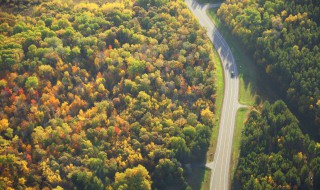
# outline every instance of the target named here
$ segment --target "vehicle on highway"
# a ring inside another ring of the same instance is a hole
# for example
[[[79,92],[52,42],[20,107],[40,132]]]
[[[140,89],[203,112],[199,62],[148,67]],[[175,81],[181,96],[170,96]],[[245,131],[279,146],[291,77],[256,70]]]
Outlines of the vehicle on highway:
[[[233,78],[235,75],[234,71],[231,71],[231,77]]]

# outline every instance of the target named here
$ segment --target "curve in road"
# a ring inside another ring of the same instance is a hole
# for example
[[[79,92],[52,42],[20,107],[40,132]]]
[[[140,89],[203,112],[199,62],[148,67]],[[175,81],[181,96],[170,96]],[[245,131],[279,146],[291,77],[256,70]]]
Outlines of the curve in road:
[[[239,84],[238,73],[235,61],[232,53],[228,45],[206,13],[207,9],[210,8],[219,6],[219,4],[209,4],[203,5],[198,3],[194,0],[185,0],[185,2],[191,11],[199,21],[200,25],[207,29],[207,34],[212,42],[220,57],[223,66],[225,87],[224,88],[224,96],[221,114],[217,147],[214,156],[214,160],[212,163],[208,163],[207,166],[212,170],[210,182],[210,190],[225,190],[229,188],[230,173],[229,175],[231,156],[232,146],[236,115],[236,112],[239,106],[238,100]]]

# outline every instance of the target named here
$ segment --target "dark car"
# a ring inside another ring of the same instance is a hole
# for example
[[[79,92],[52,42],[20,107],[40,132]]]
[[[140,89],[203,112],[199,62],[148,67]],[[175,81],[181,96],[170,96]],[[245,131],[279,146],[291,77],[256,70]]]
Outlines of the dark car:
[[[231,77],[233,78],[235,75],[234,71],[231,71]]]

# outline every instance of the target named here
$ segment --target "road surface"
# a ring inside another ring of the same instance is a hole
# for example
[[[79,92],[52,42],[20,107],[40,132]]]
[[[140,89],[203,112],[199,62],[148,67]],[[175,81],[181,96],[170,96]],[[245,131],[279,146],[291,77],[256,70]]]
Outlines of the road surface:
[[[232,53],[228,45],[219,32],[206,13],[207,9],[212,7],[219,6],[218,4],[204,5],[199,4],[194,0],[184,0],[191,11],[199,21],[200,25],[207,29],[207,34],[214,45],[220,57],[223,66],[225,87],[224,92],[224,96],[222,108],[218,139],[216,150],[214,157],[214,161],[211,163],[207,163],[207,166],[212,170],[210,182],[210,190],[225,190],[230,189],[229,185],[230,175],[230,166],[232,145],[234,129],[235,126],[236,112],[239,106],[238,100],[239,84],[238,73],[235,61]],[[234,75],[231,74],[233,71]]]

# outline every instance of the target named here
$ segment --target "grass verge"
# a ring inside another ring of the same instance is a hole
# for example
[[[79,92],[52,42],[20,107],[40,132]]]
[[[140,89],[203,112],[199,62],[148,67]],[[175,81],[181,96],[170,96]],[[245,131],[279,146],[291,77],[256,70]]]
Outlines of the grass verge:
[[[202,183],[201,190],[210,190],[210,182],[211,174],[211,170],[206,168],[205,171],[204,179]]]
[[[211,175],[211,170],[204,167],[203,164],[194,164],[192,167],[191,173],[189,175],[188,173],[187,179],[188,183],[192,189],[196,189],[209,190],[210,179]]]
[[[236,119],[236,123],[233,140],[232,147],[231,164],[231,179],[233,182],[234,175],[237,167],[239,155],[240,155],[241,137],[242,131],[244,128],[244,122],[247,118],[248,115],[250,111],[248,108],[244,107],[241,107],[237,112]]]
[[[213,46],[214,54],[213,52],[214,57],[214,61],[216,64],[216,73],[217,97],[215,106],[215,116],[214,125],[211,136],[211,140],[209,148],[207,152],[207,157],[206,161],[208,162],[212,162],[213,161],[213,157],[215,150],[216,147],[219,130],[220,118],[223,100],[224,86],[224,81],[223,70],[221,62],[217,52],[215,50]]]

